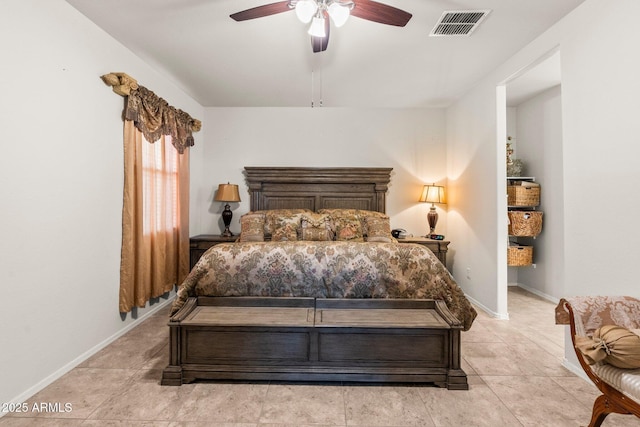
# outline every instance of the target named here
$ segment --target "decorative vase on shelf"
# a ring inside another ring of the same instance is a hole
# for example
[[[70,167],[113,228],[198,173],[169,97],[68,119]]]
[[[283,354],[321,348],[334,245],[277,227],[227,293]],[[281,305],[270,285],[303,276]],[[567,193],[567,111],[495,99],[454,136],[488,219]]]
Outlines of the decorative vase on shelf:
[[[522,175],[523,167],[524,169],[524,164],[522,160],[518,159],[513,159],[512,163],[511,165],[507,165],[507,176],[512,177],[519,177]]]
[[[524,164],[523,164],[522,160],[518,159],[512,159],[511,157],[514,151],[512,147],[512,137],[508,135],[507,139],[508,141],[506,145],[506,156],[507,176],[512,177],[517,177],[521,176]]]

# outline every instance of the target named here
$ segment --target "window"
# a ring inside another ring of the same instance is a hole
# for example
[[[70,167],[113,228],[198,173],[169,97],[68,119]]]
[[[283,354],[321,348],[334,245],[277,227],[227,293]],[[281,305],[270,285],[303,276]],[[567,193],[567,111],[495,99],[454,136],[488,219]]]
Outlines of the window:
[[[142,141],[142,163],[143,173],[142,177],[143,219],[143,234],[147,235],[159,232],[172,232],[179,227],[178,208],[178,152],[172,145],[171,136],[165,136],[153,144],[145,140]]]

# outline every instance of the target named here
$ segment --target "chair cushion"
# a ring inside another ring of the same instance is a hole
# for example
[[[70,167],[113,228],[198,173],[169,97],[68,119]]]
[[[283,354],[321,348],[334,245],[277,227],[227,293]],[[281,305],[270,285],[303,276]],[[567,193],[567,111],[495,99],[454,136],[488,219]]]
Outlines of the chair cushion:
[[[640,403],[640,369],[633,369],[635,370],[617,368],[609,364],[600,363],[591,366],[596,375],[604,381],[621,392],[628,397],[637,402]]]
[[[593,336],[576,336],[575,339],[576,348],[582,353],[589,364],[594,364],[598,362],[607,363],[619,368],[630,369],[640,368],[640,336],[630,330],[620,326],[614,325],[604,325],[594,331]]]

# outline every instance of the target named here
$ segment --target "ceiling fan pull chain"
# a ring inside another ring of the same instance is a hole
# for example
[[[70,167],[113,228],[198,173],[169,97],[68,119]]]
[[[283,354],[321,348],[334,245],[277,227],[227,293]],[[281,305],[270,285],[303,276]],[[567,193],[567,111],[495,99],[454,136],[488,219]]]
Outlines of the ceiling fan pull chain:
[[[311,108],[314,108],[314,71],[312,67],[311,76]]]
[[[325,52],[321,52],[319,55],[320,69],[320,80],[319,89],[320,93],[319,100],[319,106],[323,108],[323,70],[322,57],[324,53]]]

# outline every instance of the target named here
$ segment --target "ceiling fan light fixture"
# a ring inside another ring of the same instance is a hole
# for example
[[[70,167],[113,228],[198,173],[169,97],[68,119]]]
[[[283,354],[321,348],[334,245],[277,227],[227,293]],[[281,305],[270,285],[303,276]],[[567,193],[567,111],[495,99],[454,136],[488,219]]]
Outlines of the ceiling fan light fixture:
[[[324,38],[326,37],[325,24],[325,19],[320,12],[313,17],[310,28],[309,28],[308,32],[311,36]]]
[[[298,0],[295,6],[296,17],[297,15],[298,19],[304,23],[309,23],[312,19],[316,13],[318,9],[317,3],[313,0]]]
[[[340,27],[344,25],[348,19],[350,15],[350,7],[342,4],[338,2],[334,1],[329,5],[328,9],[328,13],[336,27]]]
[[[304,23],[308,24],[308,32],[311,36],[311,45],[313,53],[324,52],[327,48],[330,36],[331,25],[340,26],[344,25],[352,13],[358,18],[382,24],[400,27],[404,27],[412,17],[410,13],[392,6],[373,0],[284,0],[247,9],[230,15],[234,21],[243,21],[265,17],[290,11],[295,8],[297,17]]]

